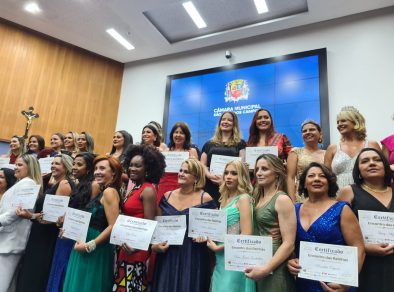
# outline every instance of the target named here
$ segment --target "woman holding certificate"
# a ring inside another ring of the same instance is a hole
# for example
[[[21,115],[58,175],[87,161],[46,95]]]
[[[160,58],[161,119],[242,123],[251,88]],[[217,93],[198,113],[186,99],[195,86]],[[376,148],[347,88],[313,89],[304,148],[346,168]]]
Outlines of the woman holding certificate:
[[[249,268],[246,271],[246,276],[257,281],[257,292],[267,291],[284,292],[295,291],[295,283],[287,269],[287,260],[294,250],[294,242],[296,234],[296,218],[294,206],[292,201],[286,193],[286,170],[281,160],[273,154],[263,154],[256,161],[255,171],[256,185],[254,195],[255,200],[254,227],[254,234],[262,236],[271,236],[271,230],[279,229],[280,233],[279,238],[273,238],[273,257],[265,266]]]
[[[25,248],[32,222],[22,218],[17,215],[15,210],[12,206],[14,197],[25,187],[33,187],[42,185],[42,180],[40,168],[37,159],[30,155],[24,154],[15,161],[15,177],[19,180],[16,184],[5,192],[0,201],[0,291],[4,291],[11,292],[15,291],[15,283],[16,277],[15,272]]]
[[[222,182],[220,186],[220,193],[221,195],[219,200],[221,209],[226,211],[227,215],[227,234],[234,234],[251,235],[253,231],[253,201],[249,194],[253,193],[249,177],[249,172],[245,165],[240,161],[235,160],[226,164],[222,178]],[[212,278],[212,292],[230,291],[245,292],[255,292],[255,284],[253,280],[247,278],[243,272],[225,270],[224,255],[225,245],[220,245],[209,239],[208,238],[207,244],[210,249],[215,252],[216,258],[216,263]]]
[[[64,283],[63,291],[98,291],[107,292],[111,290],[113,278],[113,270],[114,250],[113,246],[109,243],[109,239],[113,226],[120,211],[119,206],[120,200],[118,191],[121,185],[122,166],[116,158],[104,156],[98,156],[94,162],[94,174],[96,182],[101,186],[101,192],[97,195],[92,193],[89,201],[84,209],[92,214],[89,225],[86,242],[76,242],[73,250],[71,253]]]
[[[300,178],[299,193],[304,195],[306,199],[303,203],[296,203],[297,228],[296,243],[296,258],[288,261],[288,268],[291,274],[297,276],[301,269],[298,258],[300,253],[300,241],[307,242],[340,245],[344,245],[357,247],[358,259],[358,271],[360,271],[364,260],[364,244],[359,225],[355,216],[347,203],[335,201],[335,199],[338,188],[335,175],[325,166],[313,161],[304,171]],[[333,283],[326,283],[297,277],[296,283],[298,291],[346,291],[349,287]]]
[[[264,109],[260,109],[255,112],[252,120],[249,131],[249,138],[246,146],[255,147],[274,146],[278,146],[278,156],[282,161],[286,161],[289,153],[292,147],[289,139],[285,134],[281,134],[275,131],[272,116],[268,110]]]
[[[126,153],[124,164],[129,166],[129,178],[133,181],[134,185],[124,199],[122,206],[122,211],[123,215],[153,220],[156,214],[157,203],[157,196],[155,184],[159,182],[161,177],[164,173],[165,165],[164,157],[157,148],[150,145],[131,145]],[[146,262],[150,255],[149,251],[138,250],[134,249],[126,244],[123,244],[119,252],[116,265],[115,278],[112,291],[146,291],[147,287],[146,274]]]
[[[183,291],[196,292],[205,291],[209,291],[210,283],[210,267],[209,251],[205,242],[200,243],[188,237],[188,230],[186,230],[182,245],[172,245],[165,242],[153,245],[152,249],[158,253],[156,258],[154,278],[152,286],[152,291],[170,292]],[[199,161],[194,159],[188,159],[182,165],[178,174],[178,178],[179,188],[164,195],[160,202],[161,216],[186,216],[186,225],[189,221],[189,212],[190,208],[216,209],[217,206],[209,194],[203,191],[205,183],[205,177],[203,167]]]
[[[72,176],[72,158],[65,154],[59,154],[53,159],[51,167],[51,180],[43,194],[38,197],[35,207],[35,213],[26,212],[19,215],[27,219],[34,219],[24,255],[22,259],[20,272],[17,281],[17,286],[16,291],[45,291],[51,267],[52,258],[59,230],[54,222],[47,221],[43,219],[43,208],[47,195],[70,196],[72,189],[75,185]],[[37,269],[37,262],[40,262],[40,269]]]
[[[338,200],[346,201],[350,203],[354,212],[358,216],[366,242],[365,246],[366,256],[364,264],[359,277],[359,287],[358,291],[373,291],[388,292],[394,291],[394,240],[391,226],[391,238],[389,230],[380,230],[375,223],[383,223],[389,226],[394,218],[394,192],[391,186],[391,172],[389,163],[382,153],[372,148],[364,148],[359,154],[355,162],[355,166],[353,170],[353,177],[355,184],[343,188],[338,195]],[[385,221],[375,222],[367,218],[378,216],[384,218],[385,214],[392,216]],[[375,227],[376,233],[370,231],[368,227],[364,230],[364,226],[370,224]],[[380,232],[383,237],[378,237]],[[391,239],[387,242],[387,238]]]
[[[311,120],[306,120],[301,126],[301,131],[304,144],[304,147],[299,147],[293,148],[290,152],[288,156],[287,163],[287,183],[288,193],[293,201],[299,201],[302,199],[296,191],[296,187],[298,184],[299,178],[303,171],[310,163],[314,161],[320,163],[324,163],[324,158],[325,150],[319,149],[319,144],[322,143],[322,132],[321,128],[319,124]]]
[[[81,210],[84,210],[86,205],[89,203],[91,197],[97,196],[100,192],[100,187],[94,180],[93,171],[94,173],[94,167],[93,165],[95,157],[92,153],[87,152],[83,152],[77,154],[73,161],[72,172],[73,176],[77,182],[77,186],[72,191],[70,198],[69,207]],[[71,252],[75,243],[73,240],[64,237],[62,238],[58,237],[56,244],[50,271],[46,292],[57,292],[62,290],[66,271]],[[62,225],[61,218],[57,223],[58,227]]]
[[[204,167],[207,180],[204,190],[208,192],[217,203],[220,195],[219,190],[219,186],[222,182],[222,173],[223,169],[221,169],[220,173],[216,172],[217,173],[212,172],[212,156],[217,155],[235,157],[240,157],[244,158],[244,153],[246,145],[245,141],[241,139],[241,134],[237,115],[233,112],[227,111],[222,114],[216,127],[214,135],[211,140],[205,143],[202,149],[201,162]]]
[[[177,122],[172,128],[169,136],[170,140],[168,146],[170,152],[186,152],[188,158],[194,158],[198,159],[198,155],[196,149],[191,147],[191,133],[186,123],[182,122]],[[175,190],[179,187],[178,182],[178,173],[174,172],[166,172],[161,179],[158,188],[158,194],[160,197],[169,191]]]

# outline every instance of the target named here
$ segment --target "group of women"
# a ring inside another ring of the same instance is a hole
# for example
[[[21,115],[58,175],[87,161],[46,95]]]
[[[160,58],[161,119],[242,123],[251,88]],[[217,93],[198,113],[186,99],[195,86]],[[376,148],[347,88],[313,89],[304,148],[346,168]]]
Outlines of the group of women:
[[[14,170],[4,168],[0,170],[0,291],[261,291],[349,291],[355,289],[335,283],[327,283],[303,279],[297,276],[301,269],[298,259],[300,242],[304,241],[353,246],[357,247],[360,276],[358,291],[394,291],[394,246],[388,243],[365,244],[357,218],[359,210],[394,212],[392,181],[393,155],[393,139],[389,137],[382,141],[383,153],[375,141],[366,140],[365,119],[354,107],[345,107],[336,117],[341,140],[337,145],[330,145],[325,152],[319,146],[323,139],[320,125],[313,121],[305,121],[300,128],[305,147],[293,149],[287,136],[275,131],[271,113],[263,108],[255,112],[250,128],[248,142],[241,139],[237,115],[232,112],[223,112],[211,140],[205,143],[201,151],[192,143],[190,130],[184,122],[176,123],[170,133],[168,146],[164,144],[160,125],[152,121],[143,128],[141,144],[134,145],[131,135],[125,131],[115,132],[112,150],[105,156],[94,155],[94,140],[88,132],[51,135],[51,148],[46,148],[44,138],[33,134],[28,141],[28,151],[24,153],[24,140],[16,136],[11,139],[9,160],[16,165]],[[149,251],[137,250],[125,243],[117,247],[109,244],[109,238],[118,214],[154,220],[154,216],[186,215],[188,222],[189,208],[223,209],[227,214],[227,234],[271,236],[273,244],[273,257],[265,266],[246,267],[244,273],[225,270],[224,244],[203,237],[189,238],[186,231],[183,245],[170,245],[166,242],[151,245]],[[42,212],[45,195],[70,196],[70,207],[92,213],[86,242],[75,242],[62,236],[63,216],[55,223],[44,221]],[[31,210],[12,207],[12,196],[25,186],[42,185],[35,208]],[[244,163],[245,148],[254,146],[278,146],[278,156],[267,154],[260,155],[253,166]],[[181,165],[178,174],[165,173],[165,157],[163,151],[186,152],[187,159]],[[211,158],[216,154],[243,158],[228,162],[222,174],[210,173]],[[37,159],[53,155],[51,173],[42,175]]]

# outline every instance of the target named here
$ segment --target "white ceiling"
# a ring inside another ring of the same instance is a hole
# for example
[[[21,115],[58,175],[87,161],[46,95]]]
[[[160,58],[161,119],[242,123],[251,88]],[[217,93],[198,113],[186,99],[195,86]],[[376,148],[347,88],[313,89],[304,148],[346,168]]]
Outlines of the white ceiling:
[[[114,60],[124,63],[168,55],[206,47],[287,29],[378,9],[394,5],[394,0],[308,0],[308,11],[272,20],[267,20],[260,23],[248,25],[176,42],[170,43],[143,14],[147,11],[166,11],[169,6],[180,5],[185,1],[167,0],[35,0],[43,10],[39,15],[33,15],[24,11],[23,7],[29,0],[0,0],[0,18],[13,22]],[[107,34],[106,29],[114,27],[118,32],[124,36],[135,46],[134,50],[129,51],[125,49]],[[245,3],[245,7],[254,0],[237,0]],[[209,0],[216,3],[221,2],[225,5],[227,0]],[[194,0],[197,6],[198,2],[208,2],[205,0]],[[285,0],[276,0],[272,2],[288,2]],[[200,11],[203,17],[205,12]]]

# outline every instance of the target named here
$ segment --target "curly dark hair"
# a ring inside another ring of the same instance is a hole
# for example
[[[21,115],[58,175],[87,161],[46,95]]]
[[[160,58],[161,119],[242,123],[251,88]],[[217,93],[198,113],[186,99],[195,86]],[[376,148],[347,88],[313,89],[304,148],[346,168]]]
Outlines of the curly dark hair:
[[[128,169],[132,158],[138,155],[142,156],[146,172],[145,181],[156,184],[159,183],[161,177],[163,176],[166,165],[164,156],[157,148],[151,145],[146,145],[140,144],[142,145],[130,145],[126,152],[125,157],[124,164],[124,168]]]
[[[316,162],[311,162],[305,169],[302,173],[300,177],[299,182],[298,192],[299,194],[303,194],[306,198],[309,196],[307,189],[305,187],[305,183],[307,175],[307,174],[312,167],[317,167],[321,169],[325,176],[328,182],[328,196],[334,198],[336,197],[336,194],[339,189],[338,185],[337,184],[337,179],[335,174],[324,165]]]
[[[359,165],[360,155],[364,152],[368,151],[372,151],[376,152],[379,156],[383,164],[384,168],[384,174],[385,172],[384,179],[384,184],[387,186],[391,186],[392,174],[391,167],[390,169],[390,164],[387,159],[383,154],[383,153],[373,148],[363,148],[359,153],[356,159],[353,170],[352,174],[353,178],[355,184],[359,186],[362,184],[364,179],[362,177],[359,169]]]
[[[175,123],[171,130],[169,137],[169,142],[168,147],[171,149],[175,148],[175,145],[173,136],[175,131],[179,128],[181,129],[185,136],[185,142],[182,149],[189,150],[191,146],[191,133],[189,128],[187,124],[183,122],[178,122],[176,123]]]

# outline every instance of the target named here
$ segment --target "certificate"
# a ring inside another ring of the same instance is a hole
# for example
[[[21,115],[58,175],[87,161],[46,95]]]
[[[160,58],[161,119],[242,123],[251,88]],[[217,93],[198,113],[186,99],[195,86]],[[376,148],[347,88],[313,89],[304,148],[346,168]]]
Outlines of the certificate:
[[[29,185],[31,186],[27,186],[21,187],[16,189],[14,194],[11,200],[12,200],[11,205],[14,209],[19,207],[23,209],[34,209],[35,204],[37,199],[40,188],[40,185]]]
[[[47,194],[46,196],[45,194],[45,199],[43,205],[43,219],[50,222],[57,222],[58,218],[65,215],[69,202],[70,198],[69,196],[53,195]]]
[[[309,279],[318,281],[329,282],[357,287],[358,287],[358,256],[356,247],[316,243],[300,241],[300,246],[299,265],[301,266],[301,270],[298,276],[301,278]]]
[[[241,158],[239,157],[229,156],[219,155],[213,154],[211,158],[210,167],[210,172],[214,173],[215,174],[222,175],[224,171],[225,167],[227,163],[236,160],[241,160]]]
[[[152,237],[154,231],[156,227],[157,223],[156,221],[123,215],[119,215],[113,227],[110,239],[110,244],[121,245],[125,243],[129,246],[136,249],[143,250],[148,250]]]
[[[358,210],[358,216],[360,225],[365,243],[370,243],[374,244],[381,243],[386,243],[392,245],[394,244],[394,213],[388,212],[376,212],[372,211]]]
[[[169,151],[165,152],[162,152],[165,158],[166,165],[165,172],[168,173],[178,173],[181,166],[183,162],[189,158],[189,152],[188,152]]]
[[[225,263],[225,270],[239,271],[243,272],[247,267],[262,266],[268,263],[273,256],[272,241],[272,237],[266,236],[238,235],[234,235],[227,234],[225,237],[225,247],[224,251]]]
[[[91,213],[68,207],[66,213],[63,225],[63,236],[73,240],[82,242],[86,242],[86,239],[90,221],[91,217]]]
[[[166,242],[170,245],[182,245],[183,243],[186,230],[186,215],[181,215],[179,216],[156,216],[155,219],[157,221],[157,225],[153,235],[151,243],[154,244]]]
[[[206,237],[212,240],[220,242],[224,242],[224,235],[227,234],[227,215],[226,211],[221,210],[217,210],[198,208],[189,208],[189,224],[188,237],[195,238],[202,236]]]
[[[42,174],[46,174],[51,172],[51,166],[54,159],[54,157],[45,157],[47,158],[42,158],[38,160],[40,165],[41,171]]]
[[[249,169],[254,169],[255,164],[258,157],[263,154],[272,154],[276,156],[278,156],[278,147],[276,146],[265,146],[263,147],[246,147],[245,152],[245,162],[249,164]]]

